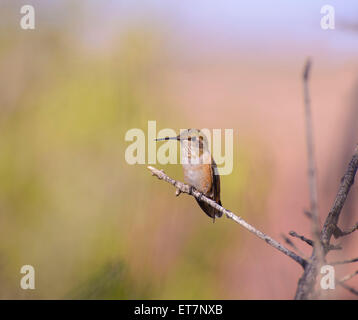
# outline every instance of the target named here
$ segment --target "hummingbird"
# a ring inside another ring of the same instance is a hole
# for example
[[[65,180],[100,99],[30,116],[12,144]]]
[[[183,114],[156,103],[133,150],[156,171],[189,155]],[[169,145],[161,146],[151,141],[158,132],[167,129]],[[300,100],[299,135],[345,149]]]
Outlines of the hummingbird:
[[[220,178],[216,164],[209,150],[207,137],[198,129],[185,129],[178,136],[155,139],[156,141],[169,140],[176,140],[180,141],[182,158],[182,163],[184,175],[184,182],[193,187],[207,197],[221,205],[220,194]],[[209,205],[203,201],[196,199],[196,200],[203,211],[215,222],[215,217],[221,217],[222,213]]]

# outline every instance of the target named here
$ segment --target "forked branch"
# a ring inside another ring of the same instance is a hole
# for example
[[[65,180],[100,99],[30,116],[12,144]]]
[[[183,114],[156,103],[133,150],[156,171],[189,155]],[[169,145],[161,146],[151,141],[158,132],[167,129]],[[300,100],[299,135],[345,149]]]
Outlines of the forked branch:
[[[347,231],[341,231],[338,227],[338,223],[341,212],[355,177],[358,166],[358,147],[355,152],[346,172],[342,179],[337,196],[321,230],[319,226],[317,198],[316,175],[314,159],[314,152],[312,123],[309,90],[308,82],[311,68],[311,63],[309,59],[305,65],[303,75],[304,96],[307,150],[308,154],[308,164],[309,168],[308,175],[309,179],[311,210],[310,214],[313,222],[313,251],[308,261],[303,274],[299,280],[296,292],[295,299],[307,299],[311,297],[313,293],[319,268],[325,261],[326,255],[330,250],[341,249],[340,246],[330,244],[332,235],[336,238],[349,234],[355,231],[358,227],[357,225]],[[299,238],[310,245],[312,242],[295,234]],[[341,283],[342,287],[347,285]]]

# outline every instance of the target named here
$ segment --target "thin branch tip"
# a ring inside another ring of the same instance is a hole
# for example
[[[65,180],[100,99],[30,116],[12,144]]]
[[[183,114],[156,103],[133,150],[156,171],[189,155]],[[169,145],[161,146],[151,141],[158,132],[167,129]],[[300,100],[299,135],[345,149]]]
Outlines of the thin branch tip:
[[[304,80],[307,81],[309,78],[310,71],[312,63],[311,59],[312,58],[308,57],[305,63],[305,65],[303,75]]]

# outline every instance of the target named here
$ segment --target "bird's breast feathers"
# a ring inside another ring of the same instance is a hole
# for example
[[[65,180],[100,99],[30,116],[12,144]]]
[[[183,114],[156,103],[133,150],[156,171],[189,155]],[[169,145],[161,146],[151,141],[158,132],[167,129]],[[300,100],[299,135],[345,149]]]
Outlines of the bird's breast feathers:
[[[207,195],[211,191],[212,187],[212,179],[211,164],[200,164],[196,165],[188,164],[183,164],[184,174],[184,182],[194,187],[199,191]]]

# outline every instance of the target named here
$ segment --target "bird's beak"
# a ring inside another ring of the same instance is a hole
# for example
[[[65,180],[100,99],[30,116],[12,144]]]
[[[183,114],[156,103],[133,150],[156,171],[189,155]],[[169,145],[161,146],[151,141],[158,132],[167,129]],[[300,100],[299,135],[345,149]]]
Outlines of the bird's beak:
[[[159,138],[153,140],[158,141],[173,140],[180,140],[180,137],[178,136],[176,137],[171,137]]]

